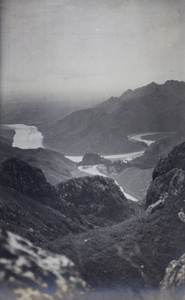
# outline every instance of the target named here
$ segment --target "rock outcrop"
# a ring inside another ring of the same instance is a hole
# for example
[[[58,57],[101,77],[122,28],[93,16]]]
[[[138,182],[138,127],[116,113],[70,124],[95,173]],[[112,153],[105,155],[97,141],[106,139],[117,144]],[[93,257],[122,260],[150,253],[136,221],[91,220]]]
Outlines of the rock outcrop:
[[[41,169],[48,182],[51,184],[56,184],[64,180],[68,179],[72,177],[73,172],[76,172],[76,168],[74,163],[68,159],[61,153],[48,149],[41,148],[35,149],[21,149],[13,147],[6,142],[6,138],[2,137],[0,131],[0,162],[4,161],[11,158],[16,158],[25,162],[34,167]],[[9,132],[9,130],[6,131]]]
[[[34,300],[46,299],[50,300],[71,299],[75,296],[80,294],[87,290],[85,282],[80,278],[79,274],[76,270],[74,264],[67,257],[51,253],[36,247],[30,242],[10,232],[0,230],[0,295],[5,299],[22,300],[26,299],[29,300],[36,299]]]
[[[185,287],[185,254],[183,254],[178,260],[174,260],[170,262],[170,263],[166,269],[165,275],[163,279],[160,284],[160,286],[162,294],[164,294],[168,292],[175,300],[178,295],[178,299],[184,299]]]
[[[178,144],[182,143],[185,139],[185,137],[183,131],[179,131],[181,132],[170,133],[168,134],[166,133],[167,136],[164,138],[159,139],[159,140],[154,143],[153,143],[145,150],[144,154],[140,157],[135,158],[132,162],[133,165],[142,169],[145,169],[154,168],[158,162],[159,157],[165,157],[172,149],[172,148]]]
[[[1,226],[28,238],[37,245],[41,245],[54,239],[58,236],[64,236],[70,233],[79,233],[93,228],[96,226],[112,225],[122,221],[128,219],[135,214],[135,207],[134,203],[126,199],[118,186],[110,179],[99,176],[91,177],[75,178],[52,187],[46,180],[41,170],[31,166],[20,160],[13,158],[3,162],[0,167],[0,191],[1,195],[0,202],[0,226]]]
[[[66,203],[57,191],[56,188],[48,183],[43,173],[40,169],[31,166],[23,161],[16,158],[12,158],[5,161],[1,164],[0,169],[0,185],[6,186],[15,190],[22,194],[31,198],[38,202],[58,210],[59,211],[69,218],[75,218],[79,223],[84,224],[79,214],[72,203]]]
[[[45,177],[40,169],[33,167],[21,160],[16,158],[10,158],[3,162],[0,167],[0,181],[2,185],[8,186],[14,189],[27,196],[29,196],[35,199],[40,199],[41,203],[46,198],[50,197],[54,192],[51,185],[47,182]]]
[[[106,159],[103,157],[95,153],[87,153],[85,154],[84,155],[82,161],[79,163],[78,164],[79,166],[88,165],[93,165],[104,164],[111,161],[107,160],[109,159]]]
[[[162,175],[171,170],[175,168],[176,168],[184,170],[185,168],[185,142],[182,143],[174,147],[172,150],[164,159],[160,159],[155,168],[154,167],[153,178],[154,179],[160,175]]]
[[[117,223],[130,218],[135,214],[135,209],[136,205],[131,201],[126,199],[119,186],[115,184],[114,180],[100,176],[95,176],[91,177],[87,177],[77,178],[71,179],[65,182],[63,182],[57,185],[57,189],[60,195],[62,195],[63,199],[73,204],[80,214],[84,216],[90,222],[94,225],[103,226],[110,222]]]
[[[12,189],[5,186],[0,185],[0,227],[8,230],[28,239],[36,245],[40,247],[44,244],[57,238],[61,236],[63,237],[68,234],[74,233],[75,234],[83,232],[89,228],[87,224],[82,223],[76,216],[77,212],[72,210],[70,215],[65,213],[66,212],[61,212],[47,205],[45,205]]]
[[[170,153],[164,158],[160,158],[153,172],[153,180],[150,185],[147,193],[146,200],[146,207],[154,203],[159,200],[159,197],[168,194],[168,196],[178,198],[182,196],[185,191],[185,141],[179,145],[174,147]]]

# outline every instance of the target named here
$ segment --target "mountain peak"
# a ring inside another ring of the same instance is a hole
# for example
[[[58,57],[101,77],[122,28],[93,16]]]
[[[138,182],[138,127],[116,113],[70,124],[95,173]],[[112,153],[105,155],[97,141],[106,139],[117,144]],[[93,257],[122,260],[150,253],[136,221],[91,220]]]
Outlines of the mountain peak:
[[[182,83],[177,80],[168,80],[163,84],[167,85],[165,84],[175,84]]]
[[[154,81],[152,82],[147,86],[156,86],[158,84],[154,82]]]
[[[185,82],[184,81],[172,80],[168,80],[162,85],[168,87],[173,87],[171,86],[176,87],[185,86]]]
[[[122,95],[118,98],[123,99],[130,95],[133,91],[132,89],[129,89],[123,93],[122,94]]]

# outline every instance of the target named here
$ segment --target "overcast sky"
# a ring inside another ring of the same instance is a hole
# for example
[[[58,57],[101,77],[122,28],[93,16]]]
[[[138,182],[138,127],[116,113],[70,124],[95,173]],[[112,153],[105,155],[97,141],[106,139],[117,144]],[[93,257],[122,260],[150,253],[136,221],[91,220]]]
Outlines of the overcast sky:
[[[4,100],[13,99],[27,99],[31,98],[71,100],[107,99],[111,96],[120,96],[126,89],[142,86],[154,81],[160,84],[164,83],[167,79],[185,80],[185,0],[71,0],[3,0],[1,4],[1,92]]]

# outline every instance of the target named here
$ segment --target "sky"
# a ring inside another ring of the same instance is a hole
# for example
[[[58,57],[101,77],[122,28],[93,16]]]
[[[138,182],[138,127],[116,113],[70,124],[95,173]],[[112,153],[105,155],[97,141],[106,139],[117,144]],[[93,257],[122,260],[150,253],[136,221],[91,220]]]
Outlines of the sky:
[[[27,100],[32,99],[71,101],[99,99],[105,100],[113,96],[119,96],[129,88],[133,89],[154,82],[161,84],[170,79],[185,81],[185,0],[71,0],[5,0],[0,3],[1,21],[1,97],[3,101],[18,99]]]

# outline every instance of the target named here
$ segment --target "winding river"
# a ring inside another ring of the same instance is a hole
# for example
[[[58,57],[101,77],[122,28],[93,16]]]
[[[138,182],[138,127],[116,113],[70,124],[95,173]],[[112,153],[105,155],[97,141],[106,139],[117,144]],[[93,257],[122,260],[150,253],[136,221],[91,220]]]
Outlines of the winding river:
[[[144,150],[140,151],[128,153],[111,155],[100,155],[103,157],[112,161],[119,160],[125,161],[129,161],[132,160],[132,159],[140,156],[143,155],[144,151]],[[78,162],[82,161],[83,156],[66,156],[66,157],[74,162],[75,162],[79,163]]]
[[[12,146],[17,147],[23,149],[31,149],[44,148],[43,143],[43,138],[44,140],[42,133],[38,130],[36,126],[32,126],[21,124],[13,124],[9,125],[1,125],[3,129],[4,128],[11,129],[15,131],[15,136],[14,134]],[[129,161],[135,158],[140,156],[144,153],[144,149],[143,151],[139,151],[130,153],[119,154],[113,155],[103,155],[103,157],[113,161],[118,160]],[[156,132],[146,132],[148,133],[133,134],[128,136],[129,141],[142,141],[148,146],[155,142],[154,140],[145,140],[144,137],[148,135],[152,135],[159,134]],[[69,159],[75,162],[79,162],[82,160],[83,156],[65,156]]]
[[[15,136],[14,134],[12,146],[17,147],[23,149],[31,149],[44,148],[43,145],[43,137],[42,133],[38,131],[37,127],[34,126],[30,126],[22,124],[13,124],[9,125],[1,125],[3,129],[4,128],[11,129],[15,131]],[[113,155],[106,155],[102,157],[109,159],[113,161],[119,159],[125,161],[129,161],[136,157],[140,156],[144,153],[144,149],[143,151]],[[145,141],[144,136],[159,134],[157,132],[153,133],[148,132],[148,133],[133,134],[128,136],[129,141],[141,141],[143,142],[148,146],[155,142],[156,141],[150,140],[146,140]],[[109,177],[98,170],[97,165],[93,165],[95,166],[81,166],[77,168],[82,171],[92,175],[98,175],[106,177]],[[81,161],[83,156],[66,156],[66,157],[75,162],[79,162]],[[115,181],[115,182],[120,188],[127,198],[133,201],[137,201],[137,199],[128,194],[124,192],[122,187]]]
[[[137,157],[142,156],[145,150],[142,150],[140,151],[121,154],[109,155],[100,155],[103,157],[112,161],[119,160],[126,161],[130,161]],[[143,133],[135,134],[128,135],[128,140],[134,142],[136,141],[145,143],[147,147],[151,145],[151,144],[155,142],[155,140],[148,140],[144,139],[144,137],[150,135],[150,136],[153,135],[160,134],[157,132],[147,132]],[[82,161],[83,156],[66,156],[66,157],[74,162],[78,163],[78,162]]]
[[[128,135],[128,140],[130,141],[134,141],[143,142],[148,146],[149,146],[153,143],[156,141],[151,140],[147,140],[142,138],[149,135],[152,136],[150,135],[155,135],[159,133],[157,132],[146,132],[148,133],[144,132],[146,133],[134,134]]]

